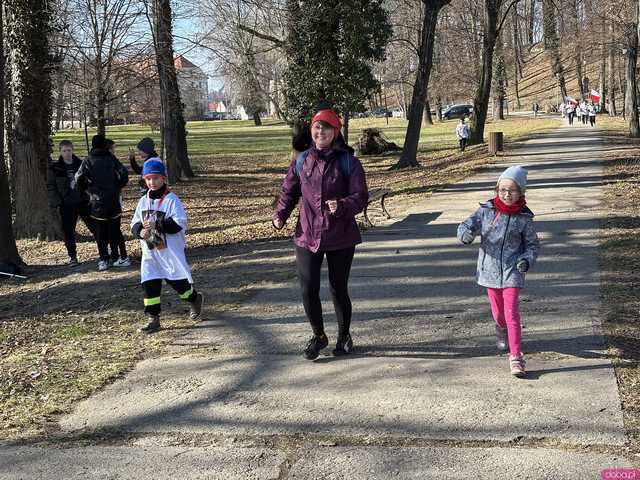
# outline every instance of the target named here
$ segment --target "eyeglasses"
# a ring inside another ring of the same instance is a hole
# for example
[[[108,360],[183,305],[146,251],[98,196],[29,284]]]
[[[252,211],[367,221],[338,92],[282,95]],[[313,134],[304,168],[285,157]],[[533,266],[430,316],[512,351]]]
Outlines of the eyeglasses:
[[[502,195],[506,195],[507,194],[512,195],[518,193],[520,193],[518,189],[498,189],[498,193]]]

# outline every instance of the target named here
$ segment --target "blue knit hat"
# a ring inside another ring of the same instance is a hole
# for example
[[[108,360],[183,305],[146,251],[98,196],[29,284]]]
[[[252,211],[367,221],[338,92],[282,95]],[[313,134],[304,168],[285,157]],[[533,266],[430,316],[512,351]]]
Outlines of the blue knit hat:
[[[145,161],[143,165],[143,177],[153,174],[160,175],[166,177],[166,168],[164,164],[161,159],[157,157],[153,157]]]
[[[528,171],[520,166],[513,166],[506,169],[500,176],[498,180],[498,184],[501,180],[508,179],[514,181],[519,187],[522,193],[524,193],[526,189]]]

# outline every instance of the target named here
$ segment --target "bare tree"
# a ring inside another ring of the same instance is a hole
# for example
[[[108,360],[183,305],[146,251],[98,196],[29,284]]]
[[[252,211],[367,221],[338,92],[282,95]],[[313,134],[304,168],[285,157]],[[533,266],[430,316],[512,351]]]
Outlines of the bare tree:
[[[157,68],[160,86],[161,108],[161,124],[162,134],[165,150],[165,160],[167,164],[169,181],[173,183],[177,182],[181,176],[190,177],[194,176],[188,157],[185,124],[183,113],[183,109],[174,61],[172,22],[172,13],[170,0],[151,0],[151,16],[153,29]]]
[[[517,4],[518,0],[512,0],[503,13],[503,0],[484,0],[484,27],[483,46],[482,71],[474,100],[474,114],[472,118],[471,134],[470,143],[482,143],[484,140],[484,131],[488,110],[488,105],[491,93],[494,50],[498,37],[511,8]]]
[[[424,8],[420,46],[418,50],[419,54],[416,78],[414,85],[411,105],[408,117],[409,121],[405,137],[403,152],[398,162],[393,168],[402,168],[420,165],[416,157],[421,128],[423,112],[427,98],[427,92],[432,65],[436,27],[439,11],[452,0],[422,0]]]
[[[4,116],[5,82],[0,80],[0,264],[19,265],[21,261],[17,248],[13,231],[11,205],[11,200],[8,173],[4,156]],[[5,79],[5,68],[4,41],[0,42],[0,78]],[[4,39],[3,32],[3,18],[4,2],[0,0],[0,39]]]
[[[79,82],[80,86],[89,93],[87,100],[96,123],[97,133],[105,135],[107,121],[106,112],[112,102],[118,101],[127,93],[123,88],[125,81],[144,61],[150,38],[142,28],[143,11],[138,0],[69,0],[72,13],[69,17],[67,34],[71,48],[67,64],[67,71],[77,69],[76,75],[68,74],[66,80]]]
[[[626,25],[626,57],[627,55],[625,110],[629,125],[629,132],[630,136],[635,138],[640,137],[640,127],[638,115],[637,84],[636,74],[637,70],[638,41],[639,15],[639,3],[634,1],[631,7],[632,15],[632,22]]]
[[[551,58],[552,73],[558,82],[562,98],[566,98],[567,94],[566,83],[564,75],[564,67],[562,63],[560,52],[560,41],[557,28],[557,15],[556,17],[557,7],[553,0],[543,0],[543,25],[545,49]],[[583,84],[582,89],[586,88]]]

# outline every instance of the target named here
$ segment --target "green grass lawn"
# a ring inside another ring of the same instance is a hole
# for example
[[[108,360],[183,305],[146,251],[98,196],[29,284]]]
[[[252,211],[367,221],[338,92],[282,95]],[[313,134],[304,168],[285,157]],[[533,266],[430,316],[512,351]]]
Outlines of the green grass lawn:
[[[246,155],[279,154],[290,151],[290,129],[286,123],[275,120],[265,120],[263,126],[257,127],[250,121],[229,121],[187,122],[189,154],[193,156],[220,155]],[[363,128],[379,127],[388,139],[402,146],[408,121],[403,119],[365,118],[350,121],[350,143],[355,144]],[[450,120],[422,128],[420,151],[430,151],[455,148],[457,143],[454,132],[457,120]],[[107,127],[107,135],[116,142],[118,154],[123,157],[129,148],[133,148],[142,137],[149,136],[159,143],[160,137],[159,131],[152,131],[148,126],[137,124],[133,125]],[[545,124],[548,120],[530,120],[514,117],[503,121],[486,124],[486,133],[497,130],[504,131],[507,136],[519,136]],[[80,129],[73,130],[60,130],[54,137],[54,145],[64,139],[73,141],[77,152],[82,156],[86,151],[84,131]],[[95,133],[95,129],[90,129],[89,138]]]

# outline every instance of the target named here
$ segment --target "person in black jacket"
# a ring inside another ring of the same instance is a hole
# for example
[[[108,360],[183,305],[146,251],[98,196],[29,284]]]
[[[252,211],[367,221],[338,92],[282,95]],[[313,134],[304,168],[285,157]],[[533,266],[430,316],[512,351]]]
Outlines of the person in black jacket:
[[[128,171],[109,150],[106,138],[102,135],[95,135],[92,140],[92,149],[90,154],[83,162],[75,177],[78,187],[88,191],[92,217],[96,222],[96,238],[100,259],[98,266],[98,271],[106,271],[109,267],[109,257],[108,245],[117,243],[119,224],[118,220],[122,214],[122,209],[120,199],[120,190],[128,183]]]
[[[50,207],[58,210],[62,223],[62,229],[64,233],[64,241],[69,257],[69,265],[78,265],[75,231],[79,217],[95,237],[95,222],[90,215],[90,207],[87,194],[78,190],[74,178],[81,165],[82,161],[73,153],[73,143],[68,140],[62,140],[59,145],[60,155],[57,161],[50,162],[47,174],[47,188]]]
[[[132,151],[129,152],[129,159],[130,165],[134,173],[140,175],[139,182],[140,190],[141,194],[146,194],[148,189],[142,175],[144,162],[150,158],[159,158],[159,156],[155,150],[155,145],[154,140],[148,137],[144,137],[137,143],[137,153],[143,165],[137,164],[135,153]]]

